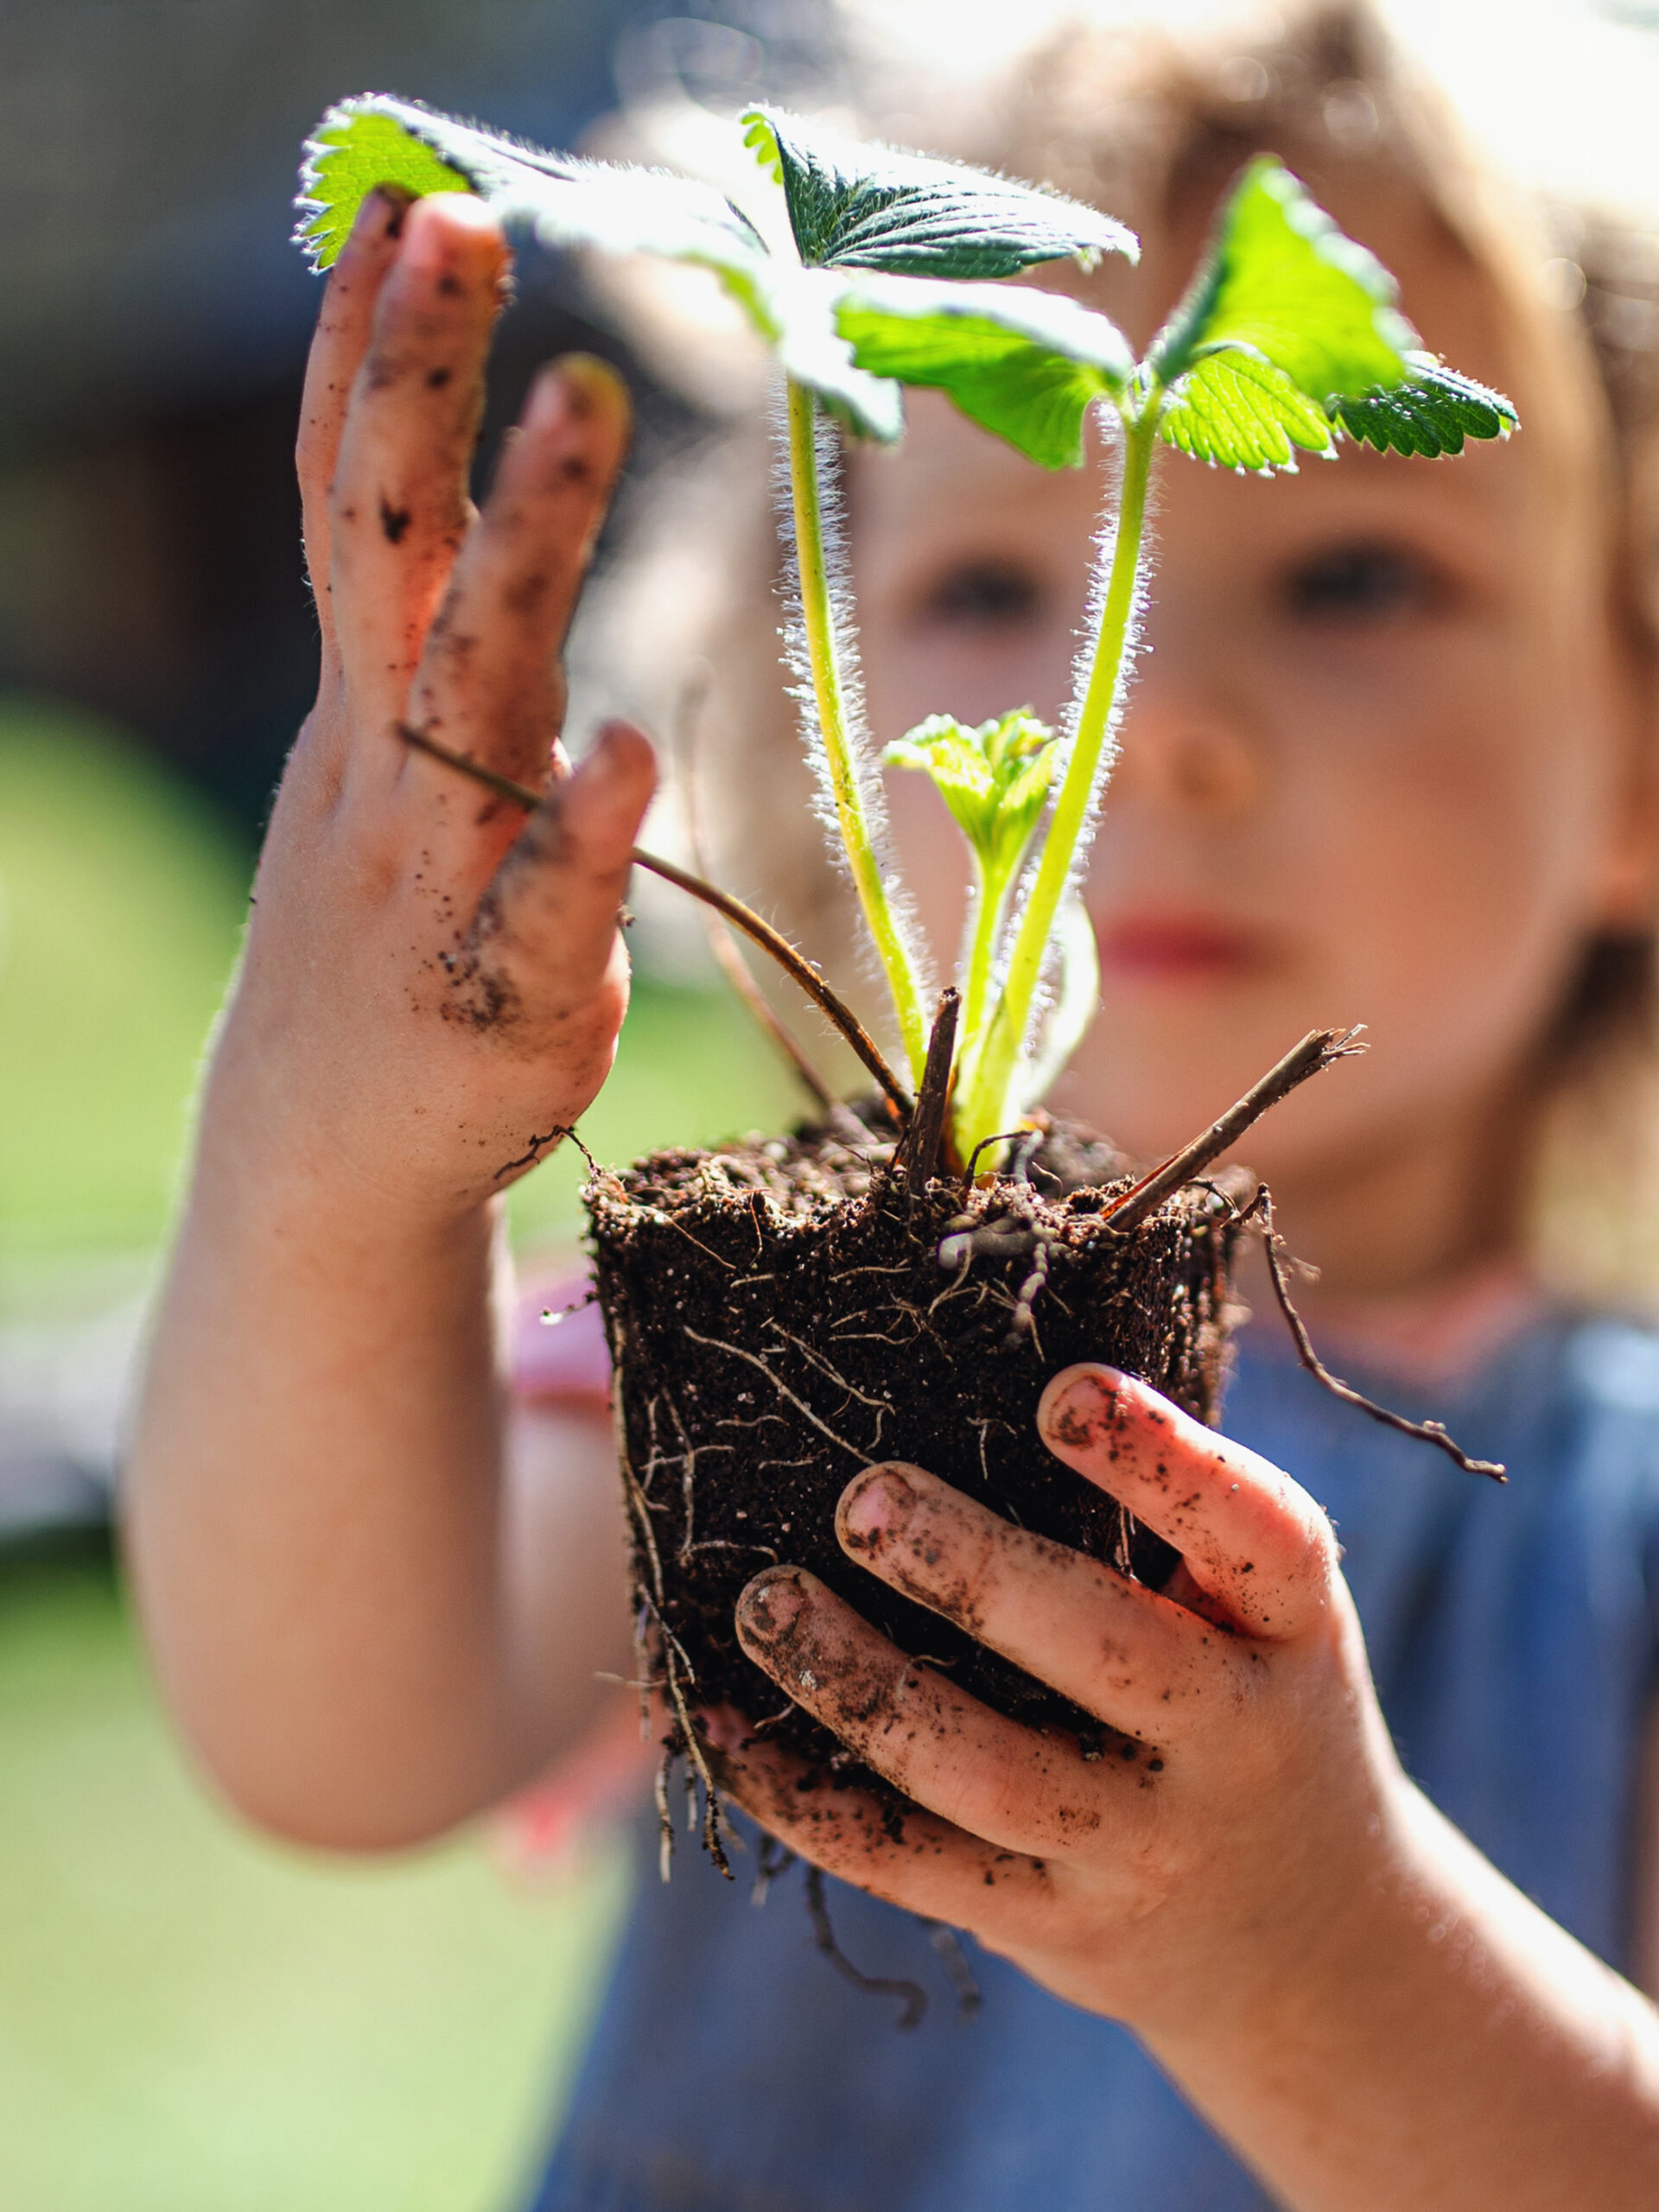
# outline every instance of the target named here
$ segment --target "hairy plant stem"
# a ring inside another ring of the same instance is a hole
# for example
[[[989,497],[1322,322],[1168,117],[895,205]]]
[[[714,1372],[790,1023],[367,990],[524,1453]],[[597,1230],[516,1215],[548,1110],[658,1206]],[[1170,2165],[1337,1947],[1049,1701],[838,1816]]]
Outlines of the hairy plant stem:
[[[791,378],[787,389],[788,437],[795,539],[803,620],[819,732],[840,832],[857,896],[887,980],[912,1078],[918,1081],[925,1059],[929,1033],[916,969],[883,883],[855,761],[825,553],[823,497],[817,448],[817,401],[811,391]]]
[[[1023,1102],[1012,1095],[1046,957],[1096,792],[1099,772],[1122,690],[1140,579],[1143,535],[1160,394],[1155,389],[1133,419],[1126,422],[1122,478],[1111,560],[1089,674],[1065,772],[1009,955],[1001,997],[958,1109],[956,1134],[958,1148],[965,1157],[987,1133],[1007,1128],[1018,1117]]]
[[[991,982],[995,951],[1003,930],[1011,884],[1005,882],[999,892],[993,892],[984,865],[975,854],[974,861],[976,876],[974,925],[963,1001],[962,1032],[965,1052],[970,1053],[981,1031]]]

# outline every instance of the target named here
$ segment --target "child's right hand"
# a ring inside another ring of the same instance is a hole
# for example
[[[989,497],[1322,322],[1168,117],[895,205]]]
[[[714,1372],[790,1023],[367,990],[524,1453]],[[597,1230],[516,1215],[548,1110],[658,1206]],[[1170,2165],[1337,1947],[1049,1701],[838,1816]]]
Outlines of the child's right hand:
[[[328,285],[308,372],[299,451],[307,554],[323,637],[321,692],[288,766],[260,868],[244,974],[216,1065],[207,1120],[229,1084],[242,1138],[257,1131],[262,1173],[285,1171],[433,1218],[470,1210],[530,1167],[588,1105],[609,1071],[627,995],[628,960],[617,927],[633,841],[653,787],[653,759],[643,736],[613,723],[573,772],[557,745],[563,701],[557,656],[626,445],[629,405],[613,372],[584,357],[543,371],[480,513],[467,496],[488,347],[508,264],[499,230],[476,200],[439,194],[409,206],[378,193],[367,200]],[[407,726],[550,796],[531,818],[406,742]]]

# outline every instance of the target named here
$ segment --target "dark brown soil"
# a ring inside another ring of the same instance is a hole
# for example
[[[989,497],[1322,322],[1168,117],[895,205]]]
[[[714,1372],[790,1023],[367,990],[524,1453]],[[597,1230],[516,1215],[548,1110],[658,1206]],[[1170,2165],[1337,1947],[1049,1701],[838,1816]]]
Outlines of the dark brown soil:
[[[912,1655],[925,1656],[977,1697],[1033,1726],[1068,1729],[1096,1756],[1116,1740],[1065,1700],[862,1571],[842,1553],[833,1529],[836,1499],[857,1470],[876,1460],[903,1459],[925,1466],[1014,1522],[1161,1584],[1175,1555],[1109,1499],[1057,1462],[1039,1441],[1033,1417],[1046,1377],[1077,1359],[1105,1360],[1147,1379],[1206,1422],[1217,1413],[1226,1343],[1227,1283],[1237,1214],[1223,1183],[1186,1185],[1126,1235],[1102,1222],[1103,1209],[1130,1180],[1110,1147],[1064,1129],[1051,1133],[1025,1181],[1002,1179],[965,1196],[958,1181],[935,1180],[912,1194],[886,1145],[842,1116],[836,1127],[707,1152],[665,1151],[589,1187],[598,1285],[613,1357],[643,1655],[682,1713],[727,1704],[845,1781],[873,1778],[742,1655],[733,1624],[736,1598],[754,1573],[776,1561],[807,1567]]]

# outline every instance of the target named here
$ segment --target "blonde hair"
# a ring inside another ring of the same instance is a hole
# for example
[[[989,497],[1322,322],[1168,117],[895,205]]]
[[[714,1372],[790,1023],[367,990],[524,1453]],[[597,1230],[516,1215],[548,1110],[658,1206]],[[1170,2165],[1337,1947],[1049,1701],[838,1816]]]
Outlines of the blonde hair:
[[[1577,511],[1603,559],[1620,632],[1650,690],[1659,665],[1659,259],[1654,239],[1605,217],[1531,204],[1471,151],[1442,100],[1411,71],[1363,0],[1316,0],[1256,41],[1077,28],[1061,31],[1034,54],[975,124],[930,135],[931,146],[1092,200],[1154,238],[1217,200],[1231,175],[1255,151],[1276,151],[1319,197],[1340,187],[1405,190],[1471,268],[1489,296],[1508,383],[1560,510]],[[778,658],[777,626],[755,610],[780,604],[781,573],[767,490],[771,467],[751,424],[726,435],[661,492],[638,560],[612,603],[609,637],[654,638],[646,711],[660,725],[689,670],[698,667],[705,773],[719,788],[719,836],[709,863],[820,954],[859,941],[845,887],[825,856]],[[1540,1052],[1535,1252],[1548,1280],[1565,1294],[1603,1302],[1652,1302],[1659,1294],[1659,952],[1651,930],[1592,941]],[[881,108],[866,100],[864,125],[880,136]],[[905,136],[916,137],[912,86]],[[1633,1181],[1654,1203],[1632,1205]]]

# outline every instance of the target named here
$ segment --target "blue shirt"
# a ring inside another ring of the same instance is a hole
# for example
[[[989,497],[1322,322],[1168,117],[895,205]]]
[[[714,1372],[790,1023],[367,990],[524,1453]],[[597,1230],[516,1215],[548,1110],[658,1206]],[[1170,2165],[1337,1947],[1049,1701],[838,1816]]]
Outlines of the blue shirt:
[[[835,1882],[828,1896],[841,1948],[866,1974],[914,1978],[934,1993],[921,2027],[897,2034],[891,2004],[853,1990],[814,1949],[796,1871],[779,1880],[763,1910],[685,1847],[665,1887],[645,1853],[628,1928],[561,2140],[535,2199],[536,2212],[1266,2212],[1272,2202],[1121,2026],[1073,2009],[969,1944],[984,2008],[962,2020],[920,1923]],[[1297,1477],[1336,1522],[1382,1706],[1406,1767],[1467,1835],[1554,1918],[1616,1966],[1628,1963],[1637,1776],[1659,1646],[1659,1338],[1621,1321],[1553,1319],[1512,1343],[1469,1385],[1422,1406],[1375,1379],[1370,1392],[1406,1412],[1441,1416],[1467,1449],[1508,1463],[1510,1485],[1495,1486],[1338,1403],[1281,1357],[1252,1345],[1230,1389],[1224,1429]]]

